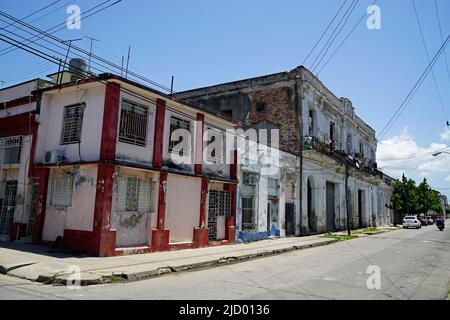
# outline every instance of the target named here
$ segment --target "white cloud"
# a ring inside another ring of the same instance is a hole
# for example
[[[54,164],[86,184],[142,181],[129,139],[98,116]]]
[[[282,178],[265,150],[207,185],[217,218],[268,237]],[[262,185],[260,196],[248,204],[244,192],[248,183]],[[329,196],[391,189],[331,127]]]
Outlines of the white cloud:
[[[446,128],[443,133],[440,134],[441,138],[441,141],[446,141],[450,140],[450,128]]]
[[[443,178],[442,173],[450,173],[450,155],[442,154],[437,157],[433,157],[433,153],[443,150],[448,145],[440,143],[432,143],[426,147],[422,147],[417,144],[414,137],[408,133],[406,127],[401,134],[380,142],[378,146],[377,158],[380,169],[386,173],[396,178],[400,177],[404,173],[408,176],[417,176],[421,178],[441,175],[441,179]],[[447,133],[450,135],[450,131]]]
[[[445,180],[445,181],[450,182],[450,174]]]

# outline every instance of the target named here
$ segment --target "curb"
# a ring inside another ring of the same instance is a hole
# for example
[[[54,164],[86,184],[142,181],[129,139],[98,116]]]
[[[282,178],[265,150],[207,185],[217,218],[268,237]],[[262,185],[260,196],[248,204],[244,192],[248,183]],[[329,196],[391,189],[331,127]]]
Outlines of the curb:
[[[163,267],[151,270],[134,273],[124,273],[118,274],[113,272],[111,275],[103,276],[97,275],[98,277],[94,279],[80,279],[80,286],[86,286],[104,284],[138,281],[157,277],[169,274],[200,270],[245,262],[271,256],[279,255],[290,252],[328,245],[338,242],[340,240],[332,239],[327,239],[327,241],[323,241],[301,245],[296,245],[289,247],[262,251],[255,253],[239,255],[237,256],[233,255],[222,257],[218,259],[204,261],[195,263]],[[57,274],[51,277],[47,276],[39,276],[36,281],[48,285],[67,285],[67,275]],[[93,276],[94,274],[86,272],[85,275]]]

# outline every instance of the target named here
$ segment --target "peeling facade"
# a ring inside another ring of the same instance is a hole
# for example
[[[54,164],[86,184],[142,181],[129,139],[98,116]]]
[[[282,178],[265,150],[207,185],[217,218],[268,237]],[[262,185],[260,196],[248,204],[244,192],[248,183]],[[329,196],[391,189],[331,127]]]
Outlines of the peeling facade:
[[[177,98],[187,102],[197,104],[209,110],[227,115],[251,128],[279,130],[281,159],[292,158],[297,165],[280,166],[282,170],[293,169],[293,176],[281,173],[277,178],[280,186],[277,193],[279,222],[273,232],[268,226],[267,211],[274,197],[267,194],[267,178],[257,175],[258,170],[241,165],[241,172],[254,172],[258,181],[252,189],[245,185],[245,179],[241,176],[237,227],[242,240],[258,240],[268,236],[305,235],[345,229],[347,225],[346,176],[345,163],[349,164],[347,185],[349,217],[352,228],[384,225],[392,222],[392,211],[387,208],[392,191],[392,179],[376,169],[376,151],[377,143],[374,130],[357,116],[350,100],[346,98],[338,98],[309,71],[302,66],[290,71],[177,93]],[[249,194],[253,194],[253,208],[257,223],[253,230],[253,236],[246,234],[245,230],[249,203]],[[297,187],[288,203],[282,200],[286,195],[286,190]]]

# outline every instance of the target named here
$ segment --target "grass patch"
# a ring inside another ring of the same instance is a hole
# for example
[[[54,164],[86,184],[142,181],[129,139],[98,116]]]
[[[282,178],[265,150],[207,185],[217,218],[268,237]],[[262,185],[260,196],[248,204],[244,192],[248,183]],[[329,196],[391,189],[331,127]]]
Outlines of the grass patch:
[[[354,239],[359,237],[355,235],[340,235],[328,233],[323,235],[320,237],[327,238],[331,238],[339,240],[349,240]]]
[[[102,279],[103,282],[111,283],[112,282],[117,282],[124,281],[125,279],[122,275],[118,275],[112,274],[114,275],[107,276],[103,276]]]

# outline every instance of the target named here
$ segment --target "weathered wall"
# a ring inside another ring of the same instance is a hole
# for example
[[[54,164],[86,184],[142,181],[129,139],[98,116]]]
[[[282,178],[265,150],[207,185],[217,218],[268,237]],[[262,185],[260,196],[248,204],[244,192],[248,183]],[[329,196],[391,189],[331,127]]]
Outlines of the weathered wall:
[[[166,207],[166,214],[165,227],[170,230],[170,243],[191,242],[193,241],[193,231],[195,227],[198,227],[200,210],[201,188],[201,179],[169,174],[167,182]]]
[[[44,225],[43,238],[44,241],[53,241],[59,236],[63,236],[65,229],[85,231],[93,231],[93,224],[96,192],[97,170],[97,166],[82,166],[80,168],[82,177],[78,185],[75,181],[72,197],[72,206],[63,211],[50,206],[52,177],[66,174],[60,169],[51,169],[48,189],[47,206]],[[65,166],[64,170],[68,172],[73,168]]]
[[[94,161],[99,159],[101,140],[101,135],[105,94],[105,86],[99,86],[87,90],[83,90],[57,95],[51,95],[47,94],[43,96],[41,108],[41,114],[39,117],[40,124],[38,134],[38,141],[35,162],[43,164],[46,151],[59,150],[70,162],[89,161]],[[60,141],[63,119],[64,107],[70,105],[81,103],[86,103],[81,132],[81,144],[60,145]]]

